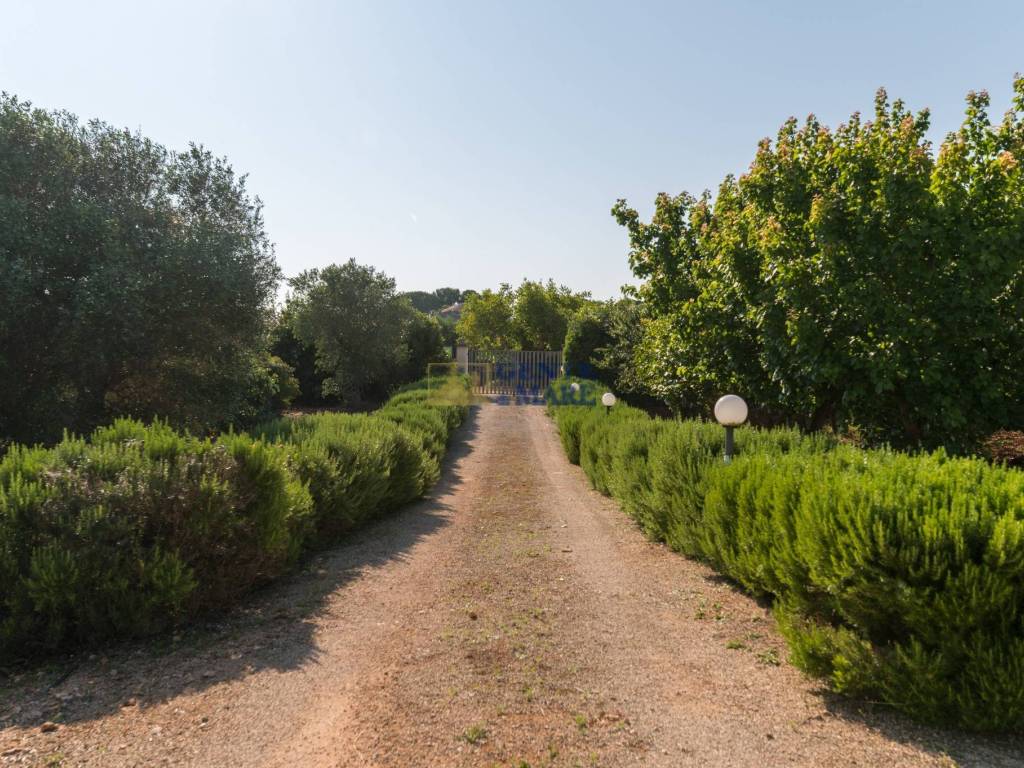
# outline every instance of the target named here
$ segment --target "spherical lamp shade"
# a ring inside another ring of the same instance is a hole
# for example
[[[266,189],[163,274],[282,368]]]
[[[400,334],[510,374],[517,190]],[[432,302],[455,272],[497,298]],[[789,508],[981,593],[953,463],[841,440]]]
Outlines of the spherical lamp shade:
[[[579,392],[580,388],[580,384],[576,382],[572,382],[570,385],[570,390],[574,393]]]
[[[736,395],[728,394],[721,397],[716,403],[714,407],[714,414],[717,421],[724,426],[738,426],[746,421],[748,414],[748,407],[744,400]]]
[[[611,392],[607,392],[602,395],[601,401],[603,406],[609,407],[613,406],[616,402],[616,397]]]

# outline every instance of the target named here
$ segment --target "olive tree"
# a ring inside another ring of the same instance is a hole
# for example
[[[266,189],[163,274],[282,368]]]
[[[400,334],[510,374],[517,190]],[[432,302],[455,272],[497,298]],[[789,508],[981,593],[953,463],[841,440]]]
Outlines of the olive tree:
[[[171,152],[143,136],[96,121],[83,124],[68,112],[47,112],[7,94],[0,95],[0,436],[27,441],[56,439],[64,428],[84,431],[114,415],[159,416],[199,431],[226,424],[249,407],[251,392],[266,378],[265,327],[280,275],[263,224],[261,205],[226,161],[195,145],[182,153]]]
[[[292,291],[286,306],[296,338],[315,350],[317,370],[322,377],[322,393],[326,396],[336,396],[346,400],[354,400],[366,395],[369,389],[387,379],[390,372],[403,368],[410,358],[405,334],[415,312],[408,300],[398,295],[394,279],[372,267],[361,265],[352,259],[343,264],[308,270],[288,281]]]

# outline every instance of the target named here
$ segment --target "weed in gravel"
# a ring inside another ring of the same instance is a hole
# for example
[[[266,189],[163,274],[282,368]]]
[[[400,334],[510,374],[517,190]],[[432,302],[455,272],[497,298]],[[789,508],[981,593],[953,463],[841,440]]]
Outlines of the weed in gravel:
[[[706,602],[702,596],[699,600],[697,608],[693,617],[698,620],[703,620],[707,618],[707,613]]]
[[[487,731],[483,725],[476,724],[471,726],[465,730],[461,736],[462,740],[471,745],[477,745],[481,743],[486,739]]]
[[[778,652],[775,648],[771,648],[757,653],[756,657],[758,661],[764,664],[774,666],[780,666],[781,660]]]
[[[730,650],[745,650],[749,647],[741,640],[737,639],[731,639],[726,644],[726,648]]]
[[[581,714],[575,714],[573,717],[576,728],[582,732],[586,732],[588,725],[588,719],[585,715]]]

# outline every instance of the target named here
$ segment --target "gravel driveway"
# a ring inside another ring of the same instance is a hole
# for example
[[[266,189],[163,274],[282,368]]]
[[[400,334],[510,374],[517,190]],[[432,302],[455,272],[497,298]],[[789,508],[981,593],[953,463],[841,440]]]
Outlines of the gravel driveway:
[[[225,615],[158,642],[128,644],[6,674],[0,698],[0,765],[193,766],[732,766],[1024,766],[1024,741],[976,737],[925,728],[875,706],[835,699],[786,663],[786,651],[766,607],[739,592],[705,568],[646,541],[614,503],[590,490],[580,469],[568,464],[542,407],[481,405],[456,437],[444,478],[431,497],[366,529],[346,545],[308,560],[305,569]]]

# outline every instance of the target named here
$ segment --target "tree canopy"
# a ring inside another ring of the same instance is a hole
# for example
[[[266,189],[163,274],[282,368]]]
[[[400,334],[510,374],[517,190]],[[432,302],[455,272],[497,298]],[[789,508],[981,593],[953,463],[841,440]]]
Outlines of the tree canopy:
[[[587,293],[575,292],[550,280],[546,283],[524,280],[516,289],[505,283],[496,291],[488,289],[467,298],[462,310],[462,316],[456,327],[458,335],[472,346],[485,351],[505,349],[558,350],[563,348],[569,320],[584,307],[594,303]]]
[[[370,395],[377,397],[384,396],[391,387],[424,375],[427,363],[444,358],[442,330],[439,321],[414,309],[407,298],[396,292],[394,279],[370,266],[361,265],[352,259],[345,263],[306,271],[288,281],[292,291],[283,314],[289,328],[279,336],[282,347],[291,345],[289,334],[300,344],[291,351],[300,362],[313,351],[320,392],[315,394],[352,401]]]
[[[46,112],[3,93],[0,104],[0,436],[27,441],[56,439],[64,428],[82,432],[117,414],[164,418],[199,431],[227,423],[247,408],[252,390],[266,384],[265,332],[280,273],[264,229],[260,200],[251,197],[227,161],[196,145],[176,154],[142,136],[95,121],[84,125],[68,112]]]
[[[1024,425],[1024,168],[1024,78],[1016,79],[1013,108],[998,125],[989,121],[987,93],[970,93],[964,123],[933,152],[927,137],[929,112],[910,113],[901,101],[890,103],[884,91],[878,93],[873,121],[856,115],[833,131],[811,116],[802,124],[787,120],[774,141],[762,140],[748,173],[724,180],[716,196],[658,195],[650,224],[620,199],[612,213],[629,232],[631,269],[645,281],[639,292],[647,319],[635,362],[646,384],[678,407],[706,409],[717,395],[733,390],[748,398],[762,416],[795,421],[807,427],[856,426],[871,438],[905,444],[961,446],[998,427]]]

